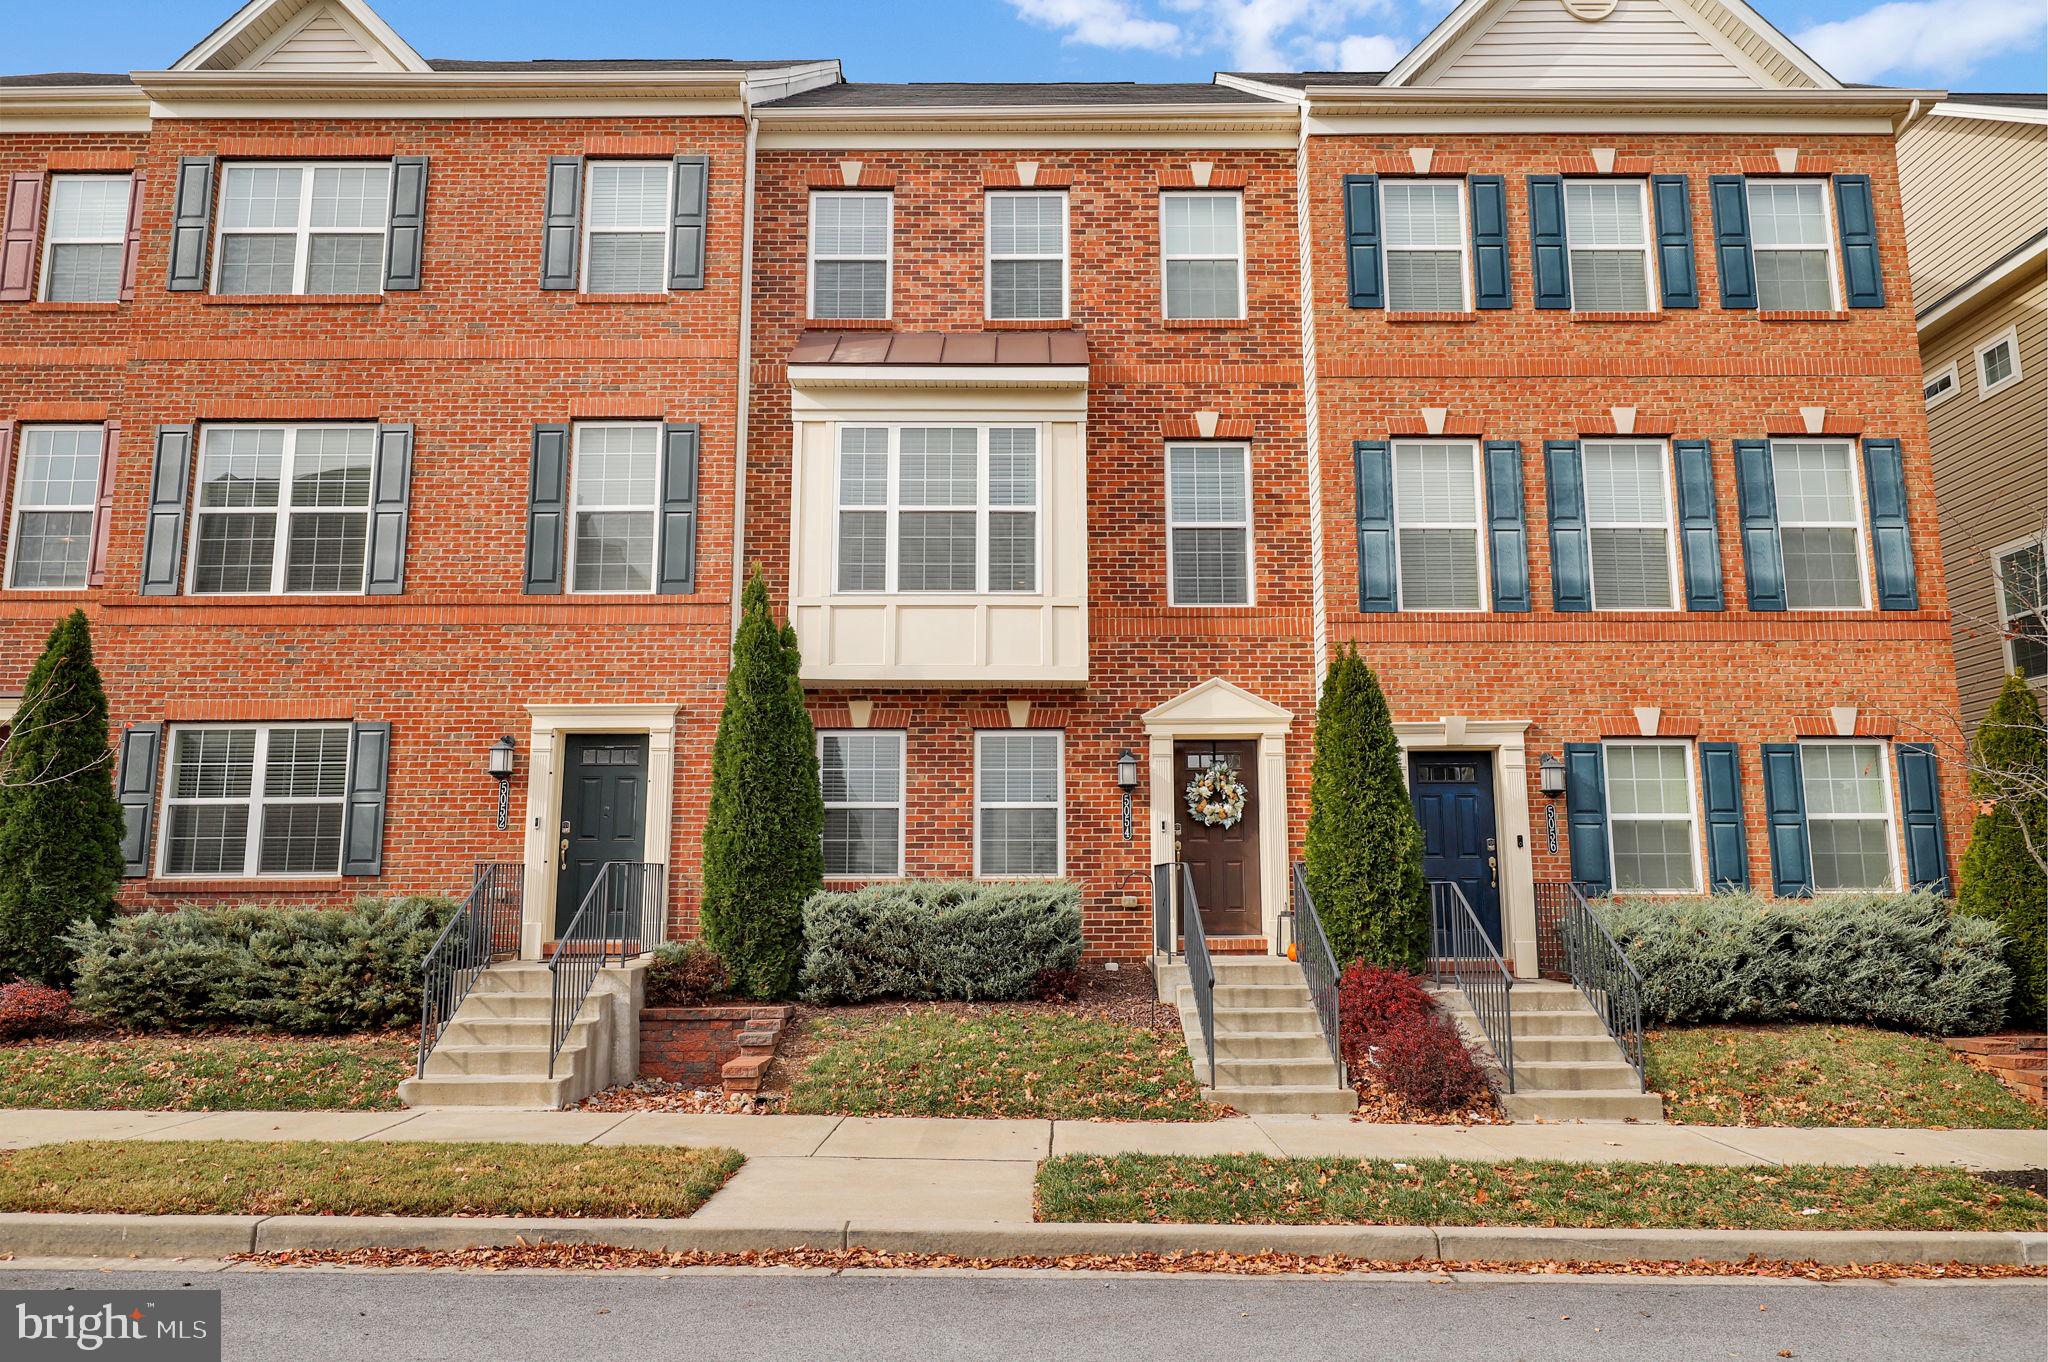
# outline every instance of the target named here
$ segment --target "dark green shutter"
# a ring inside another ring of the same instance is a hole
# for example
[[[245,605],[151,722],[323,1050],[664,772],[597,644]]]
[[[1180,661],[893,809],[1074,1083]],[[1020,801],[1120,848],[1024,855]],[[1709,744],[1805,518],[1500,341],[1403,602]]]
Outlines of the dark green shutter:
[[[366,593],[373,595],[402,594],[409,525],[409,498],[415,429],[409,423],[379,426],[376,459],[372,482],[372,502],[368,541]]]
[[[1895,747],[1900,793],[1900,808],[1905,844],[1908,887],[1947,894],[1949,885],[1936,752],[1931,744],[1899,743]]]
[[[1380,238],[1378,179],[1377,175],[1349,175],[1344,178],[1344,201],[1349,306],[1353,308],[1378,308],[1384,306],[1383,271]]]
[[[1721,305],[1724,309],[1755,309],[1758,303],[1747,208],[1746,179],[1740,175],[1711,176],[1710,194],[1714,225],[1716,262],[1720,285]]]
[[[696,290],[705,286],[708,209],[708,157],[699,153],[674,157],[673,214],[670,247],[669,289]]]
[[[1482,310],[1508,309],[1512,303],[1504,177],[1496,175],[1472,175],[1468,179],[1474,255],[1475,307]]]
[[[1863,174],[1834,175],[1833,180],[1842,254],[1845,294],[1850,308],[1882,308],[1885,300],[1870,177]]]
[[[1716,612],[1725,608],[1719,552],[1714,472],[1710,442],[1703,440],[1681,440],[1673,442],[1687,610]]]
[[[1554,611],[1581,612],[1591,610],[1589,539],[1584,502],[1581,451],[1578,441],[1551,441],[1545,443],[1546,477]]]
[[[699,427],[695,424],[665,425],[661,471],[661,512],[657,590],[660,594],[687,594],[695,590],[695,563],[698,521]]]
[[[353,725],[345,817],[343,867],[343,876],[377,876],[382,871],[382,847],[386,818],[387,770],[392,726],[386,722],[358,722]]]
[[[559,156],[549,158],[545,194],[541,288],[549,290],[575,290],[579,287],[578,264],[581,231],[580,222],[583,164],[582,157]]]
[[[207,286],[207,267],[214,182],[217,160],[212,157],[185,157],[180,160],[175,192],[167,287],[171,291],[204,291]]]
[[[1484,447],[1492,588],[1492,609],[1504,612],[1526,612],[1531,610],[1521,444],[1517,441],[1488,441]]]
[[[529,505],[524,586],[525,594],[561,594],[565,586],[565,545],[569,467],[569,426],[557,424],[537,425],[532,430]]]
[[[1543,310],[1569,310],[1572,305],[1562,176],[1531,176],[1528,180],[1532,245],[1532,268],[1536,308]]]
[[[1767,824],[1774,892],[1781,897],[1808,896],[1813,890],[1800,754],[1797,744],[1763,744],[1762,755]]]
[[[385,291],[418,291],[422,282],[423,241],[428,177],[428,158],[424,156],[399,156],[393,158],[387,241]]]
[[[146,525],[140,595],[176,595],[180,590],[188,486],[193,454],[194,428],[190,425],[163,425],[157,430]]]
[[[1751,611],[1785,611],[1786,605],[1782,551],[1775,506],[1775,493],[1770,446],[1768,440],[1735,440],[1733,444],[1736,466],[1748,604]]]
[[[1392,478],[1390,445],[1383,441],[1359,441],[1354,443],[1359,610],[1366,613],[1391,612],[1398,608]]]
[[[1611,893],[1611,865],[1609,853],[1609,834],[1604,786],[1602,749],[1599,744],[1565,743],[1566,791],[1571,876],[1590,897]]]
[[[1699,306],[1688,176],[1682,175],[1657,175],[1650,178],[1650,190],[1653,202],[1663,307],[1667,309],[1691,309]]]
[[[1704,812],[1708,886],[1711,892],[1720,893],[1745,891],[1750,887],[1741,779],[1740,751],[1737,744],[1725,742],[1699,743],[1702,800]]]
[[[1918,608],[1915,562],[1907,513],[1901,443],[1895,439],[1867,439],[1863,441],[1878,607],[1889,610],[1912,610]]]
[[[132,878],[148,876],[153,842],[153,825],[162,725],[153,723],[128,726],[121,735],[115,779],[116,796],[124,814],[124,828],[121,846],[124,877]]]

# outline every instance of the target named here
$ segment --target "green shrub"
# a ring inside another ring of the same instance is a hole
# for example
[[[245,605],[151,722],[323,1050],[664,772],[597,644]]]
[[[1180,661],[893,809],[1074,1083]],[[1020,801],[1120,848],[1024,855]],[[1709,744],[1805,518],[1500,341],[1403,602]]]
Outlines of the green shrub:
[[[2048,878],[2027,843],[2030,836],[2035,849],[2048,848],[2048,801],[2039,793],[2041,773],[2048,765],[2048,741],[2040,705],[2031,685],[2014,672],[1981,723],[1975,737],[1971,786],[1981,805],[1959,870],[1958,911],[1995,923],[2003,932],[2005,961],[2013,976],[2011,1020],[2037,1029],[2048,1020]]]
[[[1083,950],[1079,888],[1067,881],[984,883],[960,881],[875,884],[850,892],[819,892],[805,905],[802,995],[808,1002],[841,1003],[884,997],[913,999],[1013,1000],[1031,997],[1046,971],[1074,969]]]
[[[1953,913],[1947,901],[1930,892],[1830,895],[1806,901],[1775,901],[1744,894],[1678,899],[1636,899],[1602,902],[1596,910],[1644,978],[1645,1021],[1673,1024],[1803,1021],[1859,1022],[1939,1035],[1984,1033],[1999,1026],[2011,983],[1992,924]]]
[[[700,941],[682,944],[666,943],[654,950],[645,978],[645,1005],[649,1007],[697,1007],[728,993],[731,988],[731,973],[717,952]]]
[[[444,898],[411,897],[359,900],[349,908],[193,907],[121,917],[108,924],[83,924],[71,933],[79,962],[73,1001],[80,1011],[137,1030],[194,1030],[244,1028],[307,1034],[356,1032],[409,1024],[418,1018],[422,961],[454,907]]]

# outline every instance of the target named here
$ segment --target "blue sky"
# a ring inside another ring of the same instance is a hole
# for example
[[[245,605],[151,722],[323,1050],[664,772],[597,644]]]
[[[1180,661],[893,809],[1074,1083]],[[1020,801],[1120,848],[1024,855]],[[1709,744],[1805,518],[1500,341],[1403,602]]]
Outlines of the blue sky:
[[[1428,31],[1454,0],[814,0],[575,0],[566,30],[558,0],[372,0],[379,13],[426,56],[517,59],[539,56],[838,56],[854,80],[1206,80],[1215,69],[1330,67],[1382,69]],[[2003,90],[2044,88],[2046,5],[2036,0],[1755,0],[1762,12],[1845,80]],[[14,14],[1,64],[8,72],[163,68],[235,9],[237,0],[73,0]]]

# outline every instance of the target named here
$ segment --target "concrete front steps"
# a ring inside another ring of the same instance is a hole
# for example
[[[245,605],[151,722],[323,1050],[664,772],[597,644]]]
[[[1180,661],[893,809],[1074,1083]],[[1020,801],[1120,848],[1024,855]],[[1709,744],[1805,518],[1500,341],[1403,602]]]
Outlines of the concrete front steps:
[[[1636,1074],[1586,998],[1570,983],[1547,980],[1517,980],[1509,994],[1517,1091],[1502,1096],[1503,1111],[1514,1120],[1661,1121],[1664,1115],[1661,1095],[1641,1090]],[[1440,1002],[1473,1040],[1493,1053],[1464,992],[1448,987],[1435,991]]]
[[[1299,965],[1270,956],[1213,956],[1216,979],[1213,1014],[1216,1034],[1216,1073],[1209,1074],[1200,1025],[1186,963],[1155,959],[1154,970],[1160,1000],[1176,1002],[1196,1078],[1204,1084],[1203,1097],[1248,1114],[1332,1114],[1353,1112],[1357,1100],[1331,1057]]]
[[[598,995],[586,1000],[549,1077],[549,1049],[552,995],[550,970],[542,962],[506,961],[493,964],[478,978],[427,1060],[424,1076],[404,1079],[399,1086],[399,1098],[411,1107],[449,1107],[557,1109],[577,1103],[607,1084],[611,1029],[600,1024]]]

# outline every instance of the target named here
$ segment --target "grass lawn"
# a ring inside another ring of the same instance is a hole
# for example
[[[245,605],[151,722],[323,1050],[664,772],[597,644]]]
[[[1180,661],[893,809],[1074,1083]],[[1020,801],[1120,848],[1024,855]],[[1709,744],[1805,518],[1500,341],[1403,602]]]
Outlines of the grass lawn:
[[[1578,1164],[1542,1161],[1467,1163],[1433,1160],[1277,1159],[1255,1156],[1068,1155],[1042,1163],[1037,1179],[1038,1219],[1048,1221],[1274,1224],[1403,1224],[1766,1229],[2036,1230],[2048,1228],[2048,1201],[2029,1191],[1997,1186],[1962,1171],[1938,1168],[1734,1167],[1650,1164]]]
[[[1202,1101],[1181,1037],[1085,1016],[1046,1011],[958,1010],[930,1008],[909,1011],[872,1025],[827,1017],[816,1021],[823,1047],[793,1081],[788,1111],[819,1114],[1189,1121],[1212,1119],[1220,1112]]]
[[[400,1108],[395,1087],[415,1063],[416,1033],[392,1032],[338,1037],[305,1037],[272,1035],[146,1036],[86,1040],[56,1039],[0,1047],[0,1108],[128,1109],[202,1111],[257,1110],[383,1110]]]
[[[601,1148],[500,1143],[199,1141],[162,1142],[91,1141],[40,1146],[0,1154],[0,1211],[171,1214],[514,1215],[569,1217],[675,1217],[688,1215],[720,1188],[745,1160],[726,1148]]]
[[[1695,1124],[2025,1129],[2048,1127],[2048,1114],[2024,1101],[1991,1076],[1970,1067],[1935,1040],[1864,1026],[1802,1024],[1754,1027],[1710,1026],[1656,1030],[1648,1033],[1646,1078],[1650,1087],[1665,1094],[1668,1119]]]

